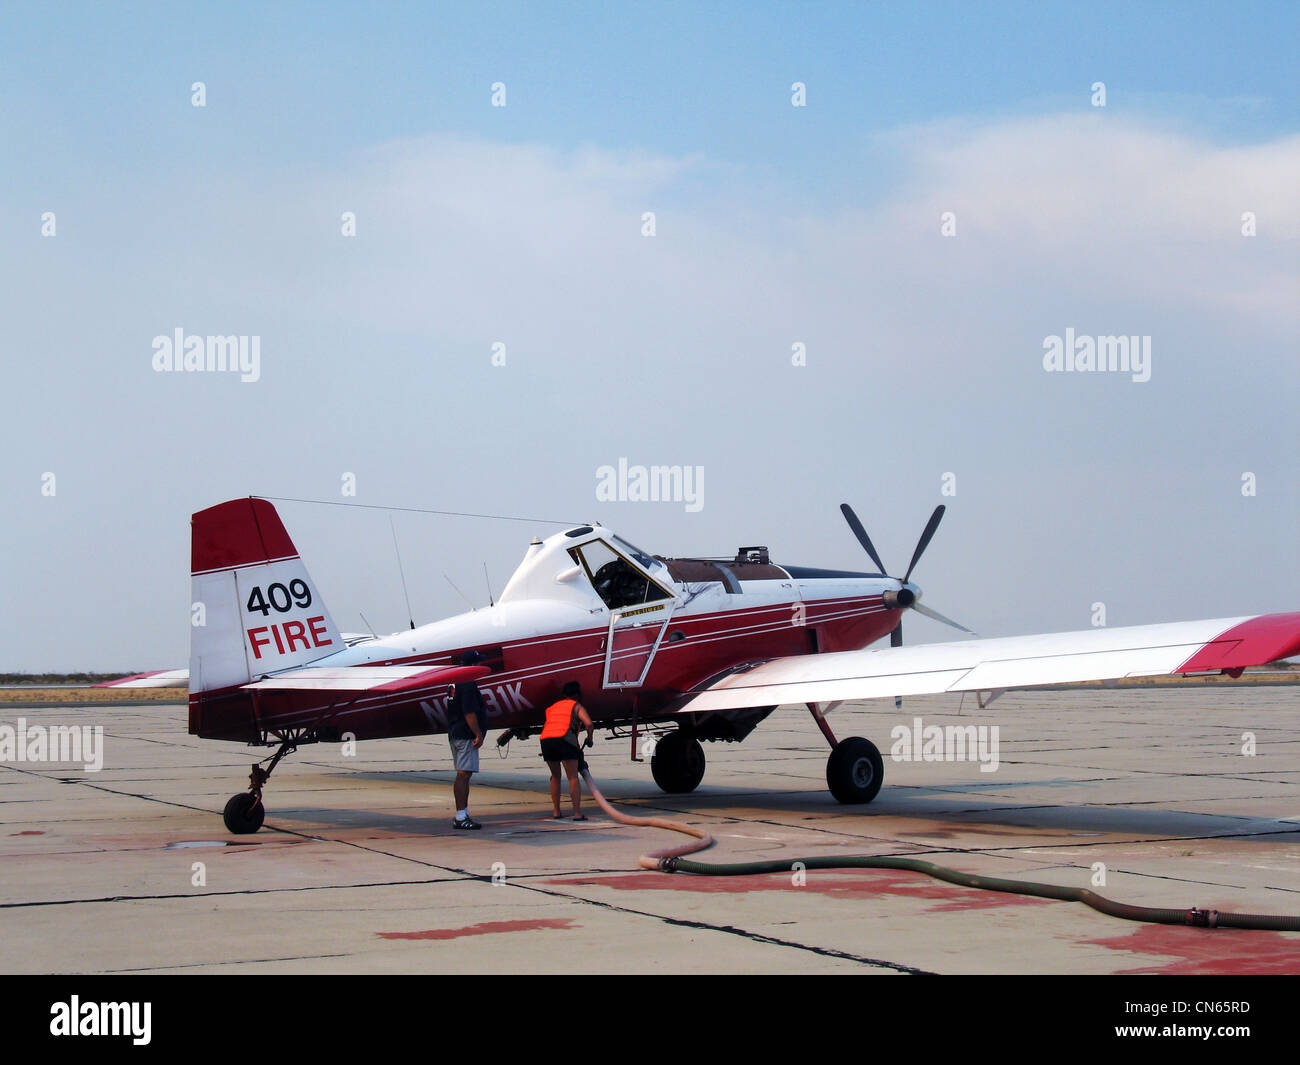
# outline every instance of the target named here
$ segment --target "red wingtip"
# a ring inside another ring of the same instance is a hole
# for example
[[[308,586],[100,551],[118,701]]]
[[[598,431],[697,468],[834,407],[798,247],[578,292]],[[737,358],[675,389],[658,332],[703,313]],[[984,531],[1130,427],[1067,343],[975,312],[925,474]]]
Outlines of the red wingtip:
[[[1261,665],[1300,654],[1300,613],[1266,615],[1252,618],[1229,629],[1204,646],[1174,672],[1180,673],[1235,669]]]

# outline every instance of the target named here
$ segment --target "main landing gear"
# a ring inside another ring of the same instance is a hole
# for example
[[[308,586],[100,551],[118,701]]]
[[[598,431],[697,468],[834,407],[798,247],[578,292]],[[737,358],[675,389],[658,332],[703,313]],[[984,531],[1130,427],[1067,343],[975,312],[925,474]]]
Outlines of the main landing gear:
[[[828,787],[835,799],[843,804],[864,804],[875,798],[883,782],[883,762],[878,749],[871,741],[860,737],[849,737],[835,745],[828,759],[826,773]]]
[[[300,743],[311,742],[303,737],[283,741],[275,755],[269,759],[270,763],[264,770],[261,763],[254,764],[251,769],[249,790],[232,796],[224,808],[223,817],[226,828],[233,834],[249,834],[257,832],[264,822],[265,810],[262,800],[262,789],[276,766],[285,755],[294,751]]]
[[[816,703],[807,705],[832,750],[826,768],[827,785],[833,797],[843,804],[864,804],[874,800],[882,785],[884,774],[883,760],[875,744],[861,736],[837,740]],[[675,794],[690,793],[702,782],[706,766],[705,754],[694,729],[679,727],[658,740],[651,762],[652,775],[657,785],[665,792]],[[763,708],[759,720],[772,708]]]
[[[861,737],[850,737],[838,742],[825,720],[818,705],[809,703],[808,707],[832,749],[827,763],[826,777],[829,790],[836,800],[845,804],[865,804],[875,798],[883,782],[883,762],[878,748],[870,741]]]
[[[657,743],[651,761],[651,771],[656,784],[665,792],[678,794],[691,792],[701,783],[705,772],[706,761],[703,749],[698,739],[679,728],[663,736]]]

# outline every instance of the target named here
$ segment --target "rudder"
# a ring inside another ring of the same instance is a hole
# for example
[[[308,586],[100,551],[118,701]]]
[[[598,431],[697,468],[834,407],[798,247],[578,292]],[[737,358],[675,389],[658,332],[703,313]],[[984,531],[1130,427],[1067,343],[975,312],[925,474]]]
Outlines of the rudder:
[[[228,501],[192,515],[192,609],[202,606],[192,619],[189,688],[192,694],[243,685],[256,678],[309,663],[344,649],[344,644],[273,504],[252,497]]]

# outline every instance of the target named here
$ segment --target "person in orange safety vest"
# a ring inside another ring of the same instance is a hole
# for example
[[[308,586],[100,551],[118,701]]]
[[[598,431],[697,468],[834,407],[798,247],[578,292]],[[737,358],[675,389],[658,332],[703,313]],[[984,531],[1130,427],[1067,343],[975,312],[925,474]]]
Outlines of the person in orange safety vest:
[[[560,819],[560,766],[563,764],[569,783],[570,796],[576,822],[586,820],[581,811],[581,784],[578,773],[578,765],[582,755],[578,745],[578,731],[580,723],[587,731],[586,747],[593,744],[593,725],[589,714],[579,701],[581,694],[580,685],[576,682],[568,682],[562,690],[562,698],[546,708],[545,723],[541,736],[541,753],[551,771],[550,791],[553,807],[553,819]]]

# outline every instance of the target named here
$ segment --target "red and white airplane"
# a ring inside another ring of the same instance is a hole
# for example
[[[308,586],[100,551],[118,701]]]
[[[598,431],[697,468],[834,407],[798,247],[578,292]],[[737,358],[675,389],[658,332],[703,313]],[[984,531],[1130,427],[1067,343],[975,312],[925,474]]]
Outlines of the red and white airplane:
[[[192,628],[189,686],[189,733],[279,748],[252,771],[250,789],[231,798],[223,815],[230,832],[255,832],[263,822],[262,788],[280,758],[303,744],[347,738],[378,739],[444,732],[449,684],[474,679],[484,695],[489,726],[520,738],[540,730],[544,710],[570,679],[582,683],[583,702],[598,726],[630,738],[635,759],[639,732],[660,733],[650,768],[665,792],[690,792],[706,770],[701,741],[742,741],[780,704],[806,704],[831,747],[827,768],[828,789],[840,803],[868,803],[882,786],[883,766],[878,747],[863,737],[836,739],[823,714],[843,700],[949,692],[990,692],[1058,683],[1151,675],[1240,671],[1300,653],[1300,612],[901,647],[901,619],[909,608],[961,629],[920,602],[921,590],[909,579],[945,511],[936,507],[902,579],[888,576],[866,532],[847,503],[843,515],[879,572],[851,572],[774,564],[763,547],[741,548],[732,559],[652,557],[601,525],[581,525],[532,543],[495,605],[383,637],[341,635],[271,502],[242,497],[199,512],[192,518],[192,602],[202,605],[205,623]],[[177,683],[185,670],[114,681],[131,686]],[[458,665],[469,649],[484,656],[477,666]],[[866,649],[888,634],[890,648]]]

